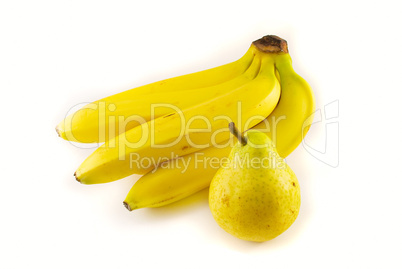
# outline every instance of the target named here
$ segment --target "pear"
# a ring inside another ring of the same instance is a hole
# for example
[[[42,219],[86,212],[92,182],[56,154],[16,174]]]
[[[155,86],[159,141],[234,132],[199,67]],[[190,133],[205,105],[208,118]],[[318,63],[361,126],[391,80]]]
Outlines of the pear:
[[[245,240],[259,242],[271,240],[281,234],[291,226],[298,216],[300,205],[300,189],[298,181],[294,173],[277,152],[270,138],[265,134],[256,130],[248,130],[243,137],[235,127],[232,122],[228,127],[239,141],[233,148],[229,156],[228,162],[219,169],[212,180],[209,191],[209,206],[214,218],[221,228],[236,237]]]

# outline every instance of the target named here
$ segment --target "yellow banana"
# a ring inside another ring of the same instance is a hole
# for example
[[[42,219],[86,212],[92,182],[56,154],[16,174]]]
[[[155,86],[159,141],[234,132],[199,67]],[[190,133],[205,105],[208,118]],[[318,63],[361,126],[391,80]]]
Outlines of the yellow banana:
[[[212,179],[224,160],[223,159],[229,156],[231,149],[230,145],[222,148],[210,147],[206,149],[183,156],[163,163],[154,170],[141,177],[133,186],[127,195],[123,203],[128,210],[133,210],[146,207],[160,207],[180,200],[208,187]]]
[[[276,108],[267,118],[267,124],[271,129],[268,135],[274,143],[280,156],[284,158],[290,154],[302,141],[308,131],[313,119],[311,116],[315,110],[315,101],[314,94],[309,84],[293,70],[291,56],[287,53],[280,53],[275,60],[275,65],[280,77],[281,90],[281,98]]]
[[[231,146],[221,148],[212,147],[163,163],[159,167],[140,178],[134,185],[124,201],[124,205],[130,210],[146,207],[159,207],[182,199],[208,187],[214,175],[231,151]],[[280,78],[281,96],[278,104],[271,114],[264,121],[253,127],[266,133],[273,141],[281,157],[285,158],[299,145],[306,134],[312,121],[311,116],[315,109],[314,95],[308,83],[293,70],[290,57],[287,51],[287,47],[282,40],[281,45],[283,52],[278,52],[275,57],[275,66]]]
[[[108,141],[85,160],[75,173],[76,179],[81,182],[87,184],[110,182],[134,174],[146,174],[161,162],[188,154],[217,143],[228,140],[230,136],[227,126],[229,122],[233,122],[243,131],[253,126],[269,115],[278,103],[280,92],[280,86],[275,74],[274,59],[271,54],[260,54],[256,59],[261,59],[261,68],[256,78],[242,86],[231,90],[222,89],[223,94],[217,97],[187,109],[166,115],[142,124]]]
[[[74,113],[69,115],[57,125],[56,130],[61,138],[66,140],[84,143],[95,143],[104,142],[113,137],[119,134],[137,126],[146,121],[150,120],[150,105],[159,102],[169,103],[178,106],[182,109],[211,98],[214,96],[213,91],[199,91],[200,88],[206,88],[211,86],[220,84],[238,77],[246,71],[252,62],[255,52],[255,47],[251,46],[242,58],[236,61],[225,65],[194,73],[160,81],[146,85],[113,95],[91,103]],[[156,117],[163,115],[165,111],[161,109],[155,116]],[[115,127],[117,122],[118,129]]]

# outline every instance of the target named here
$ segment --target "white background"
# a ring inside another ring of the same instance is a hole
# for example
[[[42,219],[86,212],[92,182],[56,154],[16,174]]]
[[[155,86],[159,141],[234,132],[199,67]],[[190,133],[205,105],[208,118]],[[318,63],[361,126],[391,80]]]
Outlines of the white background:
[[[251,268],[402,268],[400,256],[402,237],[402,179],[400,171],[401,129],[401,81],[402,43],[400,10],[396,1],[294,1],[73,1],[39,1],[1,1],[0,7],[1,171],[0,200],[0,226],[0,268]],[[137,177],[131,177],[105,185],[87,186],[76,183],[73,172],[94,149],[81,149],[57,137],[54,128],[73,105],[94,100],[143,84],[220,65],[242,57],[252,41],[268,34],[275,34],[287,39],[296,71],[310,83],[316,95],[317,107],[322,113],[325,105],[335,101],[327,110],[336,115],[327,126],[325,120],[314,124],[306,139],[308,146],[300,146],[287,160],[299,179],[302,193],[302,203],[300,215],[292,227],[278,238],[261,244],[240,241],[220,229],[211,216],[207,201],[208,192],[204,191],[185,200],[160,209],[144,209],[129,213],[121,203]],[[313,155],[306,148],[325,151],[325,140],[328,144],[326,153]]]

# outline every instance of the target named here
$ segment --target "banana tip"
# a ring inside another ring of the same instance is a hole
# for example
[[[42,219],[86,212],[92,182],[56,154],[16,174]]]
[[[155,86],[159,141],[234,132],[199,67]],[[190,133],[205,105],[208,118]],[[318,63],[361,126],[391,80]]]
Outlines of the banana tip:
[[[77,172],[75,172],[74,175],[75,179],[80,183],[81,183],[81,181],[77,176]]]
[[[133,211],[132,210],[128,203],[124,201],[123,204],[129,211]]]
[[[59,131],[59,126],[56,126],[55,129],[59,137],[61,137],[60,130]]]

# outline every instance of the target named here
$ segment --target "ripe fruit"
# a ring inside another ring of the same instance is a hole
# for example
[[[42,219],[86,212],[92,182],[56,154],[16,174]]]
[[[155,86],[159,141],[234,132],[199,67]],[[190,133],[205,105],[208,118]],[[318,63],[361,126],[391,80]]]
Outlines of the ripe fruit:
[[[298,214],[300,206],[300,191],[298,181],[294,173],[278,154],[268,136],[261,132],[254,130],[247,131],[244,138],[232,126],[233,133],[240,137],[239,141],[230,153],[230,161],[228,165],[220,168],[211,182],[209,193],[209,205],[213,216],[216,221],[224,230],[240,239],[259,242],[267,241],[276,237],[288,229],[295,220]]]

